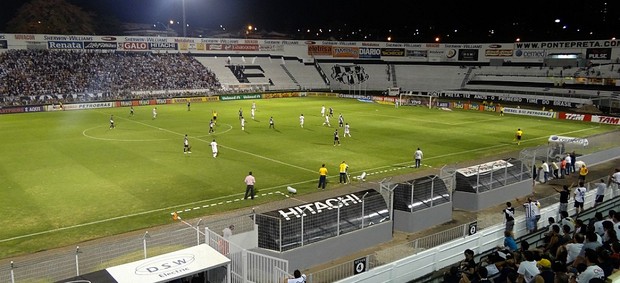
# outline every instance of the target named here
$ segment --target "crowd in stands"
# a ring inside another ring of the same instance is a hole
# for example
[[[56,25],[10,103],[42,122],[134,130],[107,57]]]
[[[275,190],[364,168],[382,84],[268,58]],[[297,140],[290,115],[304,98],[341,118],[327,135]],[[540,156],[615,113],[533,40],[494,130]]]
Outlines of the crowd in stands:
[[[204,89],[208,90],[221,88],[215,74],[191,56],[177,53],[165,54],[155,54],[148,52],[82,52],[39,50],[10,50],[0,54],[0,105],[15,105],[53,103],[57,100],[68,102],[76,100],[88,100],[94,96],[114,99],[119,97],[131,99],[131,91],[187,90]]]
[[[607,215],[597,211],[593,219],[585,220],[574,220],[563,210],[557,223],[553,218],[549,218],[549,225],[545,228],[543,241],[534,247],[526,240],[522,240],[517,247],[510,231],[506,231],[505,236],[504,246],[499,247],[487,256],[481,258],[479,262],[475,261],[473,251],[468,249],[464,253],[465,258],[444,274],[444,282],[492,282],[496,283],[509,282],[555,282],[559,283],[570,282],[586,283],[591,282],[604,282],[611,274],[620,270],[620,242],[618,238],[620,234],[620,213],[610,209]]]

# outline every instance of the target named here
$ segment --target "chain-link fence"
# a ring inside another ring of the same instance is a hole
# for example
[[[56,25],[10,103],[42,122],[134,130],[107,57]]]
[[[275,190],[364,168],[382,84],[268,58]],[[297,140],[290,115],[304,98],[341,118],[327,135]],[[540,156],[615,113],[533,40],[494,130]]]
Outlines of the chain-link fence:
[[[66,250],[62,252],[48,253],[43,253],[39,256],[33,256],[29,259],[14,261],[7,265],[0,266],[0,282],[54,282],[80,275],[102,270],[106,268],[140,260],[194,246],[205,242],[203,227],[216,227],[221,232],[222,223],[233,224],[241,230],[248,231],[254,229],[250,215],[245,215],[206,223],[201,220],[194,224],[185,222],[156,232],[149,232],[120,240],[116,238],[112,238],[105,242],[96,241],[84,243],[72,250]]]

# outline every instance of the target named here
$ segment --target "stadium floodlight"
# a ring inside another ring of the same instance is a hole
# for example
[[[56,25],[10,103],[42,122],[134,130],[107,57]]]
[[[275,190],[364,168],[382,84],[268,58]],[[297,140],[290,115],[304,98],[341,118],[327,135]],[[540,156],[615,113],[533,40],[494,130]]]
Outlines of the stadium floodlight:
[[[298,191],[294,188],[290,186],[287,186],[287,191],[291,194],[296,194],[297,192]]]
[[[187,26],[186,21],[186,15],[185,0],[181,0],[182,2],[182,11],[183,29],[183,37],[187,37],[186,30]]]

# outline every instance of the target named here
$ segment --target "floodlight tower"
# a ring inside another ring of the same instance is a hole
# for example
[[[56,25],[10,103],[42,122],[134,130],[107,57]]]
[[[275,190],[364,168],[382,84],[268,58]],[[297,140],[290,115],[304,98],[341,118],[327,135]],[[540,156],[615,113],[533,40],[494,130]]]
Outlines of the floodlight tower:
[[[186,30],[187,26],[186,21],[186,15],[185,0],[182,0],[182,12],[183,30],[183,37],[187,37]]]

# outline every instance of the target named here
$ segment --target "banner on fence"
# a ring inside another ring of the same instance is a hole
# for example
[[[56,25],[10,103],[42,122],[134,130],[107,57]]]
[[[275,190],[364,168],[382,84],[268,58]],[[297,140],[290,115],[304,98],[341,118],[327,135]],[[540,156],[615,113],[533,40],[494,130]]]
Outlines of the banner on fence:
[[[456,171],[461,174],[467,177],[473,176],[477,174],[481,174],[512,166],[514,165],[504,160],[499,160],[486,163],[458,169]]]
[[[584,146],[584,147],[588,145],[589,143],[588,139],[582,138],[569,137],[563,136],[551,135],[548,140],[549,143],[564,143],[579,144]]]

